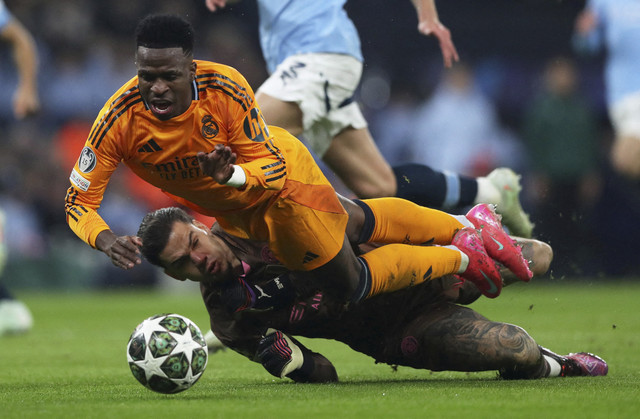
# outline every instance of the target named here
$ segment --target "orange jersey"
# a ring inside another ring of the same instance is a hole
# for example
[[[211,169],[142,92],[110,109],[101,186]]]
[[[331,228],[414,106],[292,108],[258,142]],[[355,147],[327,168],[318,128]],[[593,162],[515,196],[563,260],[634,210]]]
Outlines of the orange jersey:
[[[138,79],[134,77],[112,96],[99,113],[79,158],[70,175],[71,186],[66,195],[66,211],[68,224],[78,236],[94,247],[97,234],[109,228],[97,212],[110,177],[121,161],[142,179],[159,188],[179,202],[205,215],[214,216],[228,232],[241,237],[271,241],[273,234],[269,230],[274,223],[263,220],[276,200],[287,198],[312,209],[343,216],[345,212],[335,196],[335,192],[302,143],[283,129],[267,126],[255,101],[254,93],[242,75],[229,66],[197,60],[197,70],[193,88],[193,99],[188,111],[167,121],[160,121],[147,108],[138,89]],[[246,185],[240,189],[218,184],[210,177],[202,174],[196,156],[199,151],[210,153],[217,144],[228,145],[237,155],[237,164],[243,168],[247,176]],[[335,224],[344,227],[346,221]],[[339,239],[341,245],[345,229]]]

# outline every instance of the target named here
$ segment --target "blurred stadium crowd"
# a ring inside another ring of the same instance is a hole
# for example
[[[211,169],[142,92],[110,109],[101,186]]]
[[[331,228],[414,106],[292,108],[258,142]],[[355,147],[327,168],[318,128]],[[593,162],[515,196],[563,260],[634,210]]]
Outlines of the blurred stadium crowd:
[[[576,57],[571,48],[572,23],[585,2],[546,0],[476,2],[471,0],[438,1],[440,20],[450,28],[462,61],[445,73],[435,40],[418,36],[414,11],[409,1],[351,0],[346,7],[361,33],[366,66],[358,98],[381,149],[392,164],[416,160],[440,169],[482,176],[498,166],[509,166],[523,174],[523,203],[536,223],[535,235],[551,243],[556,253],[552,276],[630,275],[639,268],[632,245],[640,227],[640,187],[613,174],[606,156],[612,132],[603,102],[602,57]],[[8,48],[0,50],[0,203],[7,213],[7,233],[10,256],[4,281],[11,287],[63,288],[150,285],[157,281],[156,271],[147,265],[129,272],[120,271],[98,252],[87,248],[69,229],[64,220],[63,201],[70,171],[97,113],[111,94],[135,74],[133,32],[138,19],[150,13],[173,12],[187,17],[197,30],[196,57],[228,64],[239,69],[255,89],[267,77],[257,38],[256,2],[245,0],[215,15],[206,11],[203,0],[55,0],[6,0],[7,7],[35,35],[40,59],[39,89],[43,108],[39,115],[19,122],[13,118],[10,99],[17,83]],[[101,213],[117,234],[134,234],[143,215],[151,208],[171,203],[143,186],[122,168],[110,184]]]

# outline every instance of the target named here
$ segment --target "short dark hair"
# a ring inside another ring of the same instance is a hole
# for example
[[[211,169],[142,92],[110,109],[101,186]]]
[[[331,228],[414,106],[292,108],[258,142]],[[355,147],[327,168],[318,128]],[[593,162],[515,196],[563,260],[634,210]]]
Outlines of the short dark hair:
[[[169,207],[156,210],[145,215],[140,225],[137,235],[142,241],[141,254],[152,264],[158,266],[162,266],[159,256],[167,244],[170,233],[175,222],[182,222],[188,224],[195,220],[185,211],[176,207]]]
[[[194,30],[191,24],[181,17],[174,15],[150,15],[139,22],[135,31],[136,43],[136,47],[157,48],[172,48],[177,47],[182,48],[185,55],[192,54],[194,46]]]

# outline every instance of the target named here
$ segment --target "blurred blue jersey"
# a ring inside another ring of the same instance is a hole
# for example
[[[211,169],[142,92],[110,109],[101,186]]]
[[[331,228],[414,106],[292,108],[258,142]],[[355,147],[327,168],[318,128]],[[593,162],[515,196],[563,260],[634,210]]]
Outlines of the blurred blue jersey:
[[[589,36],[582,45],[593,49],[605,47],[608,52],[605,72],[605,80],[607,88],[607,100],[610,106],[631,93],[640,91],[640,0],[589,0],[586,6],[596,14],[598,21],[598,26]]]
[[[345,0],[258,0],[258,5],[260,25],[260,40],[263,53],[269,73],[273,72],[279,63],[291,55],[305,53],[336,53],[350,55],[361,61],[363,60],[357,30],[344,9]]]
[[[5,26],[11,19],[11,17],[12,17],[3,0],[0,0],[0,30],[2,30]]]

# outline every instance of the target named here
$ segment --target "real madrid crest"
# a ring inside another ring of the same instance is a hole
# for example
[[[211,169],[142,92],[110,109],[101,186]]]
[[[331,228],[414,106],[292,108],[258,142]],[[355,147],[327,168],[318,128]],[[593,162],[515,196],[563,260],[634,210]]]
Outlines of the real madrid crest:
[[[217,124],[213,119],[211,115],[206,115],[201,119],[202,125],[201,132],[202,136],[206,139],[211,139],[215,137],[219,132],[219,128]]]

